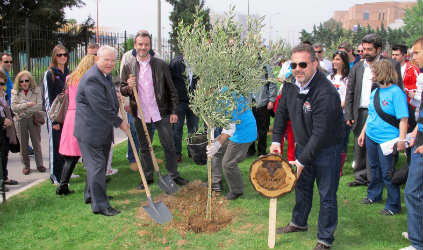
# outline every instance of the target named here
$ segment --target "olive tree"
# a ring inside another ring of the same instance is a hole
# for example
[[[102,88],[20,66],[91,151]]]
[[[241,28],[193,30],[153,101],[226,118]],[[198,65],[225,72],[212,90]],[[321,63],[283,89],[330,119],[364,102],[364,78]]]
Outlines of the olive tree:
[[[239,97],[247,98],[266,82],[262,79],[264,65],[273,61],[272,55],[278,55],[278,43],[271,48],[266,48],[262,43],[263,18],[248,18],[247,27],[243,30],[242,25],[235,20],[234,7],[224,17],[218,20],[209,31],[199,15],[195,15],[193,24],[187,25],[180,21],[178,28],[178,43],[187,64],[198,78],[196,89],[190,95],[190,106],[194,113],[202,119],[208,127],[209,145],[213,138],[213,127],[226,127],[232,119],[232,114],[237,108]],[[211,159],[208,157],[209,194],[207,210],[207,218],[211,220]]]

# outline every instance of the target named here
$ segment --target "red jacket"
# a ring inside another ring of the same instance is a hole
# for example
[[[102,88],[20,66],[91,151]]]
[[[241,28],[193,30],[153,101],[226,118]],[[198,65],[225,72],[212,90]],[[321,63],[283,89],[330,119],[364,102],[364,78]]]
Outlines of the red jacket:
[[[402,78],[403,78],[404,87],[407,94],[407,100],[409,104],[410,99],[408,96],[409,89],[410,90],[415,90],[416,88],[416,79],[420,72],[419,68],[415,66],[409,62],[406,62],[405,72],[404,73]]]

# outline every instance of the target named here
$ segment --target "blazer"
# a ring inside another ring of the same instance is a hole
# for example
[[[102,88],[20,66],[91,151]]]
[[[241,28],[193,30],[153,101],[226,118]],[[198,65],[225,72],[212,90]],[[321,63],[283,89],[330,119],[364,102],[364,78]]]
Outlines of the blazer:
[[[83,76],[80,80],[76,96],[76,107],[75,120],[74,135],[78,140],[78,142],[85,142],[89,144],[98,146],[103,145],[107,145],[113,141],[113,127],[119,127],[123,120],[118,116],[119,110],[119,105],[115,89],[110,76],[106,77],[103,72],[100,71],[97,65],[93,65]]]
[[[350,73],[349,76],[345,100],[345,120],[357,120],[359,107],[360,107],[360,103],[362,87],[362,83],[364,71],[364,60],[363,60],[355,64]],[[394,66],[397,72],[398,76],[401,76],[401,67],[399,63],[394,60],[389,59]],[[403,82],[401,77],[399,77],[397,85],[404,90]],[[352,129],[354,130],[357,123],[353,123]],[[383,57],[380,58],[383,59]]]

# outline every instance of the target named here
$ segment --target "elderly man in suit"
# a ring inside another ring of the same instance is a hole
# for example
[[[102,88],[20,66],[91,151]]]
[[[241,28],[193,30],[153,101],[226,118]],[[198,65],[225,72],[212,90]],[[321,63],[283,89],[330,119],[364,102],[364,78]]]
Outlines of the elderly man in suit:
[[[98,62],[86,72],[86,74],[81,78],[76,97],[76,108],[74,136],[77,138],[78,142],[87,172],[86,185],[84,197],[86,203],[91,203],[92,211],[96,214],[101,214],[107,216],[114,216],[121,212],[111,207],[108,200],[109,198],[106,194],[106,178],[105,174],[106,170],[108,156],[113,138],[113,127],[119,127],[125,132],[128,128],[128,124],[118,117],[119,108],[119,104],[115,89],[111,79],[111,73],[115,65],[117,53],[115,49],[109,46],[101,46],[98,51]]]
[[[381,55],[382,47],[382,39],[376,34],[371,33],[363,37],[362,41],[363,53],[363,60],[355,64],[350,73],[346,92],[345,105],[345,118],[347,125],[351,127],[354,134],[354,156],[355,168],[354,170],[355,180],[348,185],[351,186],[367,185],[370,180],[370,171],[368,165],[365,146],[360,148],[357,143],[358,138],[367,118],[367,108],[370,101],[370,95],[373,83],[372,76],[371,65],[375,62],[383,58]],[[398,62],[391,60],[399,76],[401,76],[401,68]],[[403,89],[403,85],[402,78],[400,77],[397,84]]]

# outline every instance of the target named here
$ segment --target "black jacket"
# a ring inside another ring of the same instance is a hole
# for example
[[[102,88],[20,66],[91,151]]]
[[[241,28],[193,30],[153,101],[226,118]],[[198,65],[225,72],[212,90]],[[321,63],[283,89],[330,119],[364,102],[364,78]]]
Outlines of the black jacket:
[[[176,89],[178,94],[178,98],[179,102],[184,103],[189,103],[189,98],[187,88],[187,78],[185,74],[186,66],[184,63],[183,58],[182,56],[176,56],[176,57],[172,59],[169,65],[169,67],[174,85]]]
[[[65,67],[64,72],[56,68],[51,67],[49,70],[47,70],[44,76],[43,83],[42,93],[43,105],[43,110],[49,110],[53,102],[57,95],[61,93],[65,87],[66,78],[69,74],[70,73],[67,67]],[[53,122],[53,124],[57,124],[57,122]]]
[[[344,137],[344,122],[340,99],[339,95],[333,85],[325,76],[322,72],[317,71],[309,85],[309,92],[306,94],[299,94],[299,88],[293,83],[286,83],[283,87],[282,93],[284,93],[277,107],[274,123],[272,142],[280,142],[286,127],[287,120],[291,120],[296,143],[303,147],[303,151],[297,158],[299,162],[305,165],[311,165],[315,157],[319,154],[319,150],[325,148],[341,143]]]
[[[169,69],[168,64],[162,60],[152,56],[150,58],[150,66],[151,66],[154,89],[157,104],[161,117],[163,117],[172,114],[177,114],[177,109],[178,99],[177,92],[174,85]],[[137,107],[136,102],[131,90],[126,82],[130,74],[135,70],[136,79],[138,84],[139,68],[139,64],[134,55],[126,62],[122,69],[121,78],[121,84],[120,91],[123,96],[129,96],[130,100],[131,110],[133,114],[137,114]]]

